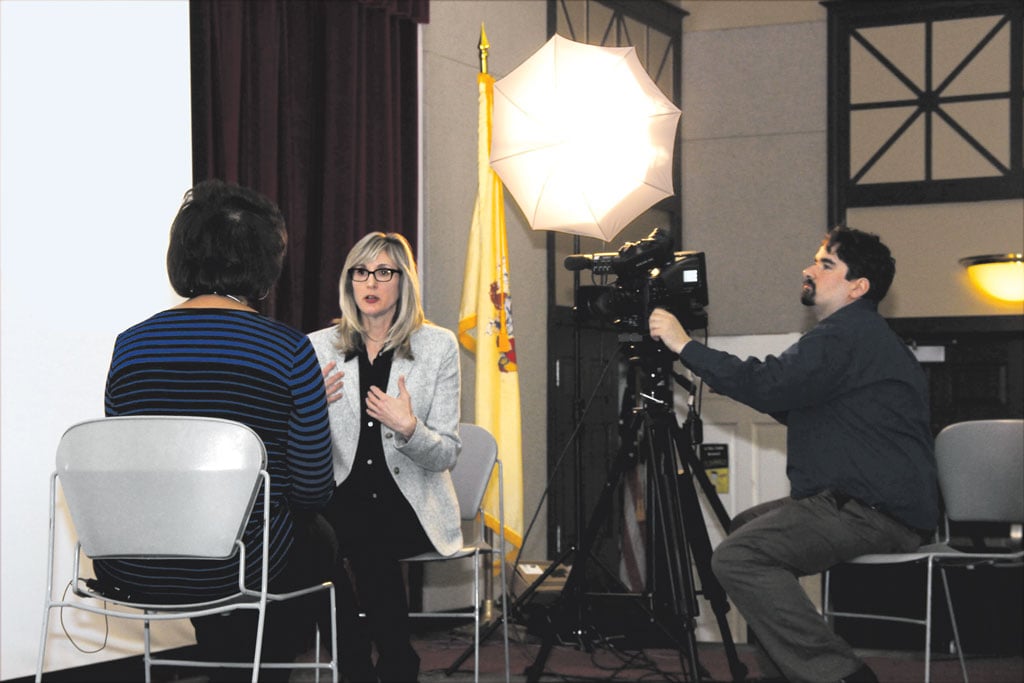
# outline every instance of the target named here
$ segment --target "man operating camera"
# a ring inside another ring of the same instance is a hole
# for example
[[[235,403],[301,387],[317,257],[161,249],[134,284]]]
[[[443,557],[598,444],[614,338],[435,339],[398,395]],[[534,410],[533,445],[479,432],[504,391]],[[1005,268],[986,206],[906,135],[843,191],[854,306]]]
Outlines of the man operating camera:
[[[823,620],[797,581],[800,576],[817,574],[834,565],[866,553],[909,552],[915,550],[936,526],[938,514],[936,473],[925,377],[919,363],[878,313],[877,306],[889,289],[896,269],[889,250],[875,235],[839,226],[828,233],[803,276],[801,303],[812,308],[819,323],[779,356],[742,359],[693,341],[675,316],[660,307],[652,312],[648,321],[651,338],[664,344],[683,364],[717,391],[787,424],[787,472],[791,487],[790,497],[756,506],[734,518],[729,535],[712,554],[712,570],[752,629],[776,671],[789,681],[878,681],[873,672]]]

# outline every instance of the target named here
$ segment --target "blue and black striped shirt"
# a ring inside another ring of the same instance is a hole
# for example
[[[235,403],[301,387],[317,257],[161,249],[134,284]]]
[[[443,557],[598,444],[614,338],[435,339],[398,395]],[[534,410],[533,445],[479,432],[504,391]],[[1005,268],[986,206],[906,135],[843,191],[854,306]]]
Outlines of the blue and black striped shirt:
[[[230,419],[249,425],[266,444],[271,487],[269,578],[273,579],[283,568],[293,537],[293,510],[316,510],[327,504],[334,490],[330,434],[324,385],[317,359],[308,338],[299,331],[257,313],[225,309],[177,309],[165,310],[121,333],[116,341],[105,390],[105,415],[193,415]],[[94,562],[99,578],[124,590],[164,600],[210,598],[231,593],[237,586],[237,565],[230,561],[102,560]],[[258,585],[261,542],[262,500],[259,496],[245,532],[248,583]]]

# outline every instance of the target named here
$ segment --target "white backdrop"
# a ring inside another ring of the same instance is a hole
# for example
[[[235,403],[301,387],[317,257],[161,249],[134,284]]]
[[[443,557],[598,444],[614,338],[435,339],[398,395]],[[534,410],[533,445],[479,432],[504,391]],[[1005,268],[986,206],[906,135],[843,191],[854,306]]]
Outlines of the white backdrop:
[[[48,476],[53,467],[54,448],[64,428],[79,420],[102,415],[103,384],[114,338],[118,331],[178,301],[167,283],[164,259],[169,226],[182,196],[191,183],[188,9],[186,0],[128,2],[3,0],[0,4],[0,260],[0,544],[0,680],[33,673],[40,631],[45,574]],[[60,669],[138,653],[136,645],[125,646],[124,631],[113,632],[106,648],[93,656],[77,652],[55,625],[52,629],[46,669]],[[81,647],[92,650],[102,643],[102,624],[70,620],[67,625]],[[178,644],[190,629],[164,633],[164,643]],[[61,587],[70,573],[69,560],[54,580]]]

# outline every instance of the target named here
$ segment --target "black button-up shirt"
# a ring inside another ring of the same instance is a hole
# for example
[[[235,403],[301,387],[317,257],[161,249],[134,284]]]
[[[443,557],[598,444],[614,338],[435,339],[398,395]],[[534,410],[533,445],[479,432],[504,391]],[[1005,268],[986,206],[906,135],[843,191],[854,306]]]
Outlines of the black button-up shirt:
[[[343,546],[353,543],[378,547],[402,557],[424,552],[432,547],[414,511],[400,490],[394,478],[402,474],[390,472],[385,458],[382,437],[394,438],[390,429],[383,426],[367,413],[366,399],[371,387],[375,386],[386,392],[393,360],[393,351],[381,352],[371,364],[364,348],[356,353],[359,363],[361,422],[360,435],[355,458],[349,475],[337,490],[344,516],[351,520],[342,532],[345,538],[339,538]]]
[[[830,489],[877,508],[915,529],[934,529],[938,518],[937,485],[933,438],[930,429],[926,378],[917,360],[879,314],[873,302],[861,299],[844,307],[823,320],[778,357],[744,359],[694,343],[686,344],[679,359],[716,391],[775,417],[787,425],[787,470],[793,498],[802,498]]]

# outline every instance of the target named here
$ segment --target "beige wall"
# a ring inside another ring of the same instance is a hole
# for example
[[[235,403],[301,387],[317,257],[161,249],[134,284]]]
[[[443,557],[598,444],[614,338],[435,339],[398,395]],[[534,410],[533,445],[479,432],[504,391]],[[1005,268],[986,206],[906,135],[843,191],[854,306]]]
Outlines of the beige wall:
[[[777,33],[724,34],[749,45],[741,62],[722,60],[722,53],[733,53],[733,42],[713,32],[707,40],[684,39],[684,163],[685,247],[708,251],[714,312],[723,311],[715,331],[721,334],[755,328],[766,303],[737,291],[735,273],[762,273],[759,249],[746,249],[746,255],[733,253],[732,244],[744,245],[763,230],[779,233],[778,251],[784,253],[764,275],[771,280],[756,287],[768,293],[797,293],[794,275],[813,252],[824,214],[824,65],[806,63],[824,55],[824,23],[808,37],[809,29],[796,27],[797,37]],[[422,256],[427,314],[437,323],[456,330],[468,233],[476,185],[476,81],[480,25],[485,24],[490,45],[489,70],[499,80],[546,42],[546,3],[540,0],[432,0],[430,23],[423,28],[424,137],[424,240]],[[547,285],[545,234],[531,231],[512,199],[506,197],[513,305],[522,397],[524,479],[524,516],[527,524],[536,510],[547,483],[546,303]],[[823,21],[823,11],[816,2],[751,3],[715,2],[681,3],[692,14],[683,24],[704,30],[755,22],[768,23]],[[815,102],[810,108],[778,97],[759,45],[796,42],[802,48],[786,59],[795,66],[787,72],[794,89],[807,92]],[[735,159],[734,147],[748,154],[752,135],[771,150],[767,157],[814,158],[801,176],[766,168],[752,175],[749,164],[721,164],[710,159]],[[776,122],[792,123],[790,107],[797,107],[805,124],[787,137],[750,111],[743,114],[755,92],[764,94],[759,113],[773,109]],[[787,197],[799,220],[764,226],[763,207],[777,197]],[[764,332],[792,331],[805,325],[804,312],[787,300],[785,319],[769,316]],[[463,351],[463,417],[472,420],[474,400],[473,357]],[[542,508],[523,557],[540,558],[546,556],[546,514]],[[754,80],[762,84],[756,92],[749,88]],[[705,183],[713,192],[699,192]],[[739,220],[734,210],[748,214]],[[745,177],[727,177],[740,171]]]
[[[826,9],[816,0],[677,0],[673,3],[690,13],[684,22],[684,32],[691,32],[797,23],[811,21],[820,21],[826,19]]]
[[[880,310],[888,317],[927,317],[991,315],[1022,315],[1024,304],[1002,302],[982,294],[971,286],[958,260],[964,256],[999,253],[1024,253],[1024,202],[1017,200],[997,201],[899,207],[862,208],[851,210],[848,215],[848,223],[880,235],[897,256],[897,277]]]
[[[811,317],[798,303],[800,270],[809,263],[825,229],[827,213],[827,126],[826,27],[824,21],[791,23],[685,33],[683,41],[682,191],[684,249],[705,251],[708,269],[710,334],[719,335],[790,333],[807,328]]]
[[[805,330],[813,320],[798,303],[800,270],[810,261],[827,224],[827,11],[816,1],[682,1],[677,3],[690,13],[684,22],[682,149],[683,248],[706,251],[709,272],[711,333],[717,335],[786,334]],[[425,224],[424,267],[428,315],[444,326],[456,328],[468,229],[475,193],[475,154],[477,46],[481,21],[485,22],[490,44],[490,71],[500,79],[546,42],[546,3],[540,0],[432,0],[430,23],[424,27],[425,169]],[[1024,200],[907,207],[887,207],[850,211],[849,224],[879,233],[893,247],[899,274],[882,311],[889,316],[916,317],[1021,313],[1021,307],[992,303],[970,290],[956,260],[971,254],[1023,250]],[[507,209],[517,345],[520,352],[526,518],[533,514],[546,485],[546,271],[544,234],[531,232],[511,198]],[[464,417],[473,419],[473,360],[464,353]],[[537,559],[544,555],[545,516],[542,510],[526,556]]]
[[[188,186],[187,111],[187,3],[0,3],[3,20],[3,122],[4,126],[3,277],[3,496],[0,679],[26,676],[34,667],[39,621],[37,582],[43,576],[47,459],[63,426],[96,414],[112,334],[139,318],[167,293],[162,271],[139,254],[161,255],[166,243],[167,189]],[[684,194],[686,246],[708,252],[713,322],[717,334],[749,335],[799,331],[808,324],[796,303],[796,275],[812,254],[825,217],[825,10],[815,1],[683,2],[690,15],[684,22]],[[428,315],[444,326],[455,328],[475,181],[477,43],[480,23],[486,22],[491,44],[491,71],[500,78],[533,53],[546,39],[546,3],[541,0],[432,0],[430,22],[424,29],[425,296]],[[979,252],[1022,250],[1022,201],[856,210],[849,222],[880,232],[895,249],[900,271],[890,302],[892,316],[926,316],[1018,312],[981,301],[968,289],[954,259]],[[522,388],[527,519],[538,506],[546,481],[546,272],[543,234],[531,232],[510,202],[508,222]],[[78,208],[109,192],[111,178],[136,201],[107,212],[98,233],[71,229],[82,222]],[[38,316],[39,301],[64,301],[91,282],[91,291],[119,291],[118,307],[72,306],[58,316]],[[106,246],[117,242],[134,255],[129,276],[104,287]],[[62,639],[64,651],[48,668],[81,665],[124,654],[112,644],[101,655],[81,655]],[[471,358],[464,356],[465,419],[472,419],[473,379]],[[545,518],[542,510],[526,558],[542,558]],[[98,645],[103,629],[71,624],[76,635]],[[121,87],[124,82],[146,85],[144,98]],[[50,205],[54,187],[72,200]],[[146,57],[130,63],[115,57],[126,52]],[[144,149],[118,141],[149,139]],[[71,353],[66,342],[68,328],[76,331]],[[81,57],[72,62],[60,59],[69,52]],[[9,248],[16,237],[25,248]]]
[[[678,4],[691,13],[684,21],[683,189],[685,247],[708,252],[712,327],[719,335],[797,332],[811,320],[795,304],[798,271],[809,261],[826,220],[827,11],[816,1],[769,2],[720,0],[684,0]],[[1024,200],[851,209],[846,223],[879,234],[892,249],[897,260],[897,278],[881,310],[888,317],[915,317],[1022,314],[1024,306],[995,301],[973,290],[957,260],[968,255],[1024,251]],[[995,91],[1006,71],[991,67],[980,72],[993,79]],[[950,158],[953,167],[963,167],[976,155]],[[950,57],[959,59],[967,49],[953,43]],[[918,52],[908,52],[899,63],[920,61]],[[972,130],[992,130],[981,121]]]
[[[546,41],[546,2],[432,0],[430,10],[430,23],[423,28],[424,163],[424,238],[422,262],[425,285],[425,305],[428,316],[440,325],[457,330],[467,244],[477,185],[477,103],[478,43],[483,22],[490,45],[489,71],[497,80],[518,66]],[[520,373],[525,521],[535,512],[546,484],[547,463],[546,428],[547,334],[545,233],[531,231],[511,198],[505,199],[514,326]],[[463,385],[462,418],[472,422],[474,411],[474,356],[462,350]],[[539,525],[528,537],[524,558],[540,559],[546,556],[546,512],[539,513]]]

